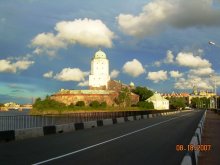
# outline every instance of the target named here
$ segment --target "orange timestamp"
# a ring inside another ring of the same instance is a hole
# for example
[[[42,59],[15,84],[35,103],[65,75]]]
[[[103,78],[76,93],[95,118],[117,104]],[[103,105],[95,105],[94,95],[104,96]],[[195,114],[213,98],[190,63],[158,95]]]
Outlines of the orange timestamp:
[[[180,144],[176,145],[176,151],[200,151],[204,152],[212,150],[211,149],[211,144],[207,144],[195,145],[191,144],[187,145]]]

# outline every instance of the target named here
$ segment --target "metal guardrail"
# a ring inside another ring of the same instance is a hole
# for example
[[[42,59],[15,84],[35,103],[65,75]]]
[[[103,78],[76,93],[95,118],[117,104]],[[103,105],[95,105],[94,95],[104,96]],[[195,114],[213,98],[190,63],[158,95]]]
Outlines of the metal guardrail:
[[[48,126],[51,125],[55,125],[71,123],[76,123],[95,120],[100,120],[110,118],[124,117],[142,115],[159,113],[164,112],[169,112],[172,110],[148,110],[146,111],[130,111],[110,112],[94,112],[78,113],[74,113],[66,115],[42,115],[44,116],[38,115],[26,115],[6,116],[0,116],[0,131],[8,130],[23,129],[38,127]]]

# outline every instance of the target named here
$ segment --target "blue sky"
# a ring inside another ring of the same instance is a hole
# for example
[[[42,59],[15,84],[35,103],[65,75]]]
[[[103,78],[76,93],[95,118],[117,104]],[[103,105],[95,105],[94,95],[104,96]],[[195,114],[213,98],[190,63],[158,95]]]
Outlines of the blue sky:
[[[56,92],[61,88],[70,89],[86,89],[88,84],[88,77],[90,69],[90,61],[95,52],[100,48],[106,53],[110,62],[110,70],[112,79],[120,80],[125,83],[133,82],[139,86],[145,86],[159,92],[191,92],[193,84],[197,85],[199,89],[213,90],[215,80],[218,87],[220,83],[219,69],[220,61],[220,0],[126,0],[126,2],[122,0],[95,0],[91,1],[81,0],[8,0],[6,1],[0,0],[0,102],[15,101],[19,103],[27,103],[31,102],[32,97],[44,97]],[[213,41],[216,45],[209,45],[208,41]]]

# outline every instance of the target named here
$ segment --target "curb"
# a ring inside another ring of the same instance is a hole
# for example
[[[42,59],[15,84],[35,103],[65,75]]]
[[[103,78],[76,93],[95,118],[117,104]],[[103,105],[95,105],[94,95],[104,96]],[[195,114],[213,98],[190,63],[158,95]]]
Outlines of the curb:
[[[206,115],[207,110],[206,110],[203,115],[199,123],[194,135],[191,140],[189,144],[189,145],[196,146],[201,145],[201,139],[203,131]],[[181,165],[197,165],[198,163],[198,158],[200,153],[199,150],[195,150],[191,151],[188,151],[185,155],[182,160]]]
[[[153,118],[160,116],[170,115],[178,113],[180,113],[180,111],[176,111],[174,112],[166,112],[155,114],[141,115],[133,116],[123,117],[108,119],[104,119],[100,120],[83,122],[79,123],[72,123],[56,125],[51,125],[42,127],[38,127],[25,129],[18,129],[14,130],[0,131],[0,142],[7,142],[16,140],[20,140],[37,137],[50,135],[53,134],[58,134],[67,132],[71,132],[80,130],[93,128],[98,127],[123,123],[138,120]]]

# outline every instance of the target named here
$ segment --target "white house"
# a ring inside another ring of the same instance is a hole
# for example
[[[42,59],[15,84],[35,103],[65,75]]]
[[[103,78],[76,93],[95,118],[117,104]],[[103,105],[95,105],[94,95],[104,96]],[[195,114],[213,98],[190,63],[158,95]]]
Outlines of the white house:
[[[89,86],[92,87],[96,87],[94,88],[101,87],[105,87],[107,90],[108,86],[107,87],[109,79],[110,81],[109,68],[109,59],[108,61],[106,54],[102,51],[100,50],[96,52],[91,62],[91,74],[89,76]]]
[[[146,101],[151,102],[153,103],[154,107],[154,109],[158,110],[162,110],[169,109],[169,100],[168,100],[164,98],[158,93],[156,92],[157,93],[153,93],[155,94],[146,100]]]

